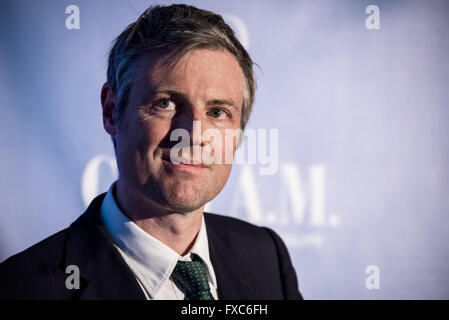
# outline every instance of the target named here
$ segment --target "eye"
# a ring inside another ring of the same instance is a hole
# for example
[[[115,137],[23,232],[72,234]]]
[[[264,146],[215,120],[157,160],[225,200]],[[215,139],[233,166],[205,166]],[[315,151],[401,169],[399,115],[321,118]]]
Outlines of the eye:
[[[225,112],[223,109],[215,108],[210,111],[210,115],[214,118],[219,119],[224,117],[222,116],[227,116],[226,110]]]
[[[164,99],[160,99],[155,105],[155,106],[165,110],[174,110],[176,106],[174,102],[169,99],[165,98]]]

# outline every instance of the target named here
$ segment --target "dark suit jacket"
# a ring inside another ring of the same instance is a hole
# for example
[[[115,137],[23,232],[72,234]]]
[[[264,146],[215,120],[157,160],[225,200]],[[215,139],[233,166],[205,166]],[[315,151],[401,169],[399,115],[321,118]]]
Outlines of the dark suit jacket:
[[[22,252],[11,257],[0,264],[0,299],[146,299],[134,275],[114,246],[101,222],[100,209],[105,193],[94,199],[85,212],[67,228],[51,236]],[[296,274],[284,243],[275,232],[267,228],[259,227],[237,219],[209,213],[205,213],[205,220],[209,244],[210,256],[216,275],[219,299],[302,299],[298,286]],[[68,276],[65,272],[67,265],[77,265],[80,271],[80,289],[67,289],[65,283]]]

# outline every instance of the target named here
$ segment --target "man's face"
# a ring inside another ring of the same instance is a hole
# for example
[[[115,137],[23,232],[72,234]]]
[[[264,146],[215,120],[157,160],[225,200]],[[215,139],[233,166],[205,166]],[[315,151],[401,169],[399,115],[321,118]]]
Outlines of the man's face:
[[[187,212],[196,210],[215,197],[223,188],[229,176],[233,164],[225,163],[225,154],[231,152],[233,157],[236,147],[236,139],[232,139],[231,143],[225,144],[225,129],[240,129],[244,82],[244,75],[235,57],[225,50],[196,49],[188,53],[174,66],[164,65],[158,61],[147,60],[143,75],[131,87],[128,102],[122,115],[116,137],[116,153],[120,176],[131,187],[159,206],[177,212]],[[221,164],[195,165],[174,164],[170,157],[170,151],[179,141],[170,141],[170,133],[176,129],[184,129],[193,137],[188,143],[202,149],[220,141],[199,141],[200,137],[191,135],[195,132],[201,134],[206,130],[218,132],[223,139],[215,147],[221,148]],[[193,121],[202,126],[200,131],[193,129]]]

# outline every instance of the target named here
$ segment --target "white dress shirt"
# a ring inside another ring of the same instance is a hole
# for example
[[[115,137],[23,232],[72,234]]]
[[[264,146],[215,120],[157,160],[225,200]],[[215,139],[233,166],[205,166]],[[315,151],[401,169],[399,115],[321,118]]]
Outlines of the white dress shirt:
[[[201,226],[197,237],[194,244],[188,254],[182,256],[166,245],[146,232],[133,222],[122,212],[118,206],[114,196],[115,183],[113,183],[109,189],[103,201],[101,209],[102,222],[113,241],[114,245],[124,259],[127,264],[133,272],[145,295],[148,300],[184,300],[184,294],[176,285],[172,280],[170,276],[178,260],[185,261],[191,261],[190,254],[193,253],[197,255],[201,258],[206,269],[211,293],[216,300],[217,298],[217,288],[216,279],[212,264],[210,260],[206,226],[203,215]]]

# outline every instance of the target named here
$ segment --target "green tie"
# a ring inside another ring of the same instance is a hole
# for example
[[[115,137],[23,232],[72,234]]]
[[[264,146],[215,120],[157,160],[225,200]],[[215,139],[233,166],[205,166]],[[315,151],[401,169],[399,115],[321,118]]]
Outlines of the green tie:
[[[211,294],[207,276],[206,271],[199,257],[193,254],[192,255],[192,261],[178,261],[171,275],[173,279],[178,286],[185,291],[185,298],[191,300],[215,300]]]

